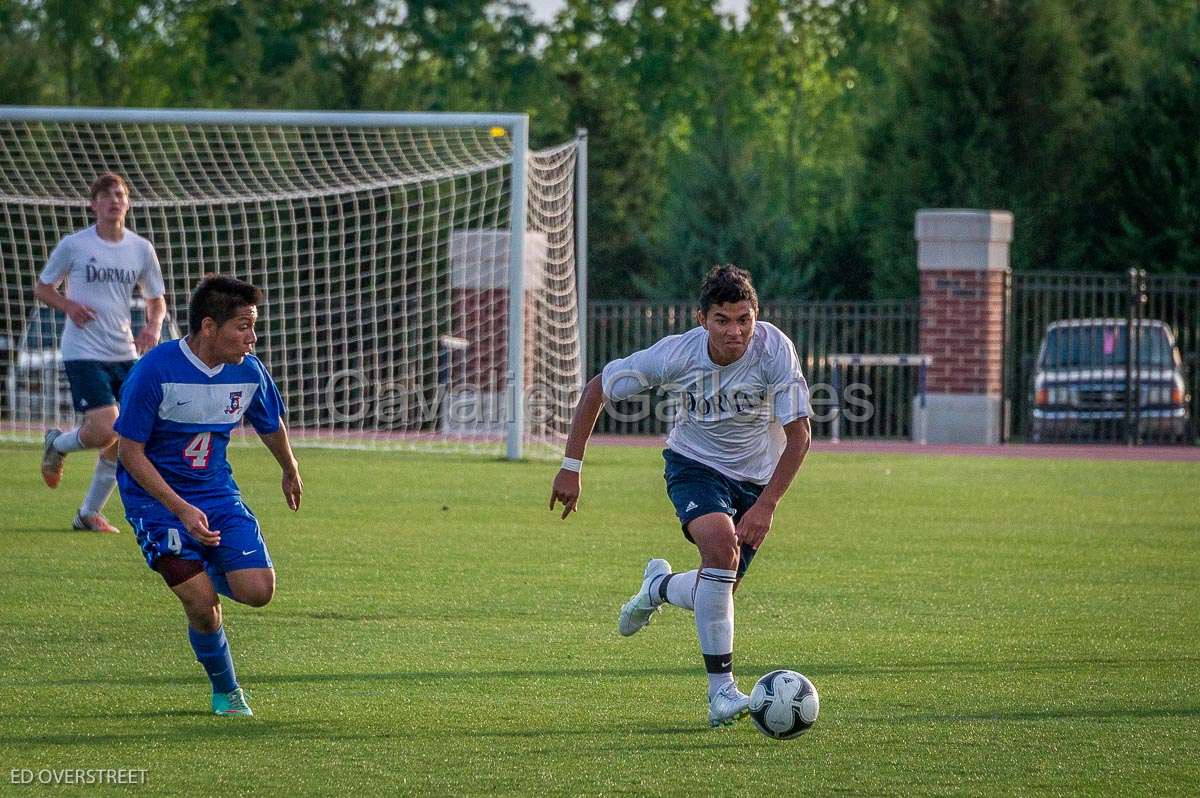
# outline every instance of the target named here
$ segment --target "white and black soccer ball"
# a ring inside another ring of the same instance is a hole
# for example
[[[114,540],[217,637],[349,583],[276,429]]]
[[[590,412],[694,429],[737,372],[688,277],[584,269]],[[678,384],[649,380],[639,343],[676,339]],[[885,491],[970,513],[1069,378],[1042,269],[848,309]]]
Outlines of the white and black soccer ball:
[[[783,740],[799,736],[809,729],[817,719],[819,711],[819,697],[816,689],[809,679],[797,672],[782,669],[770,672],[759,679],[750,693],[749,714],[754,724],[762,733],[774,739]]]

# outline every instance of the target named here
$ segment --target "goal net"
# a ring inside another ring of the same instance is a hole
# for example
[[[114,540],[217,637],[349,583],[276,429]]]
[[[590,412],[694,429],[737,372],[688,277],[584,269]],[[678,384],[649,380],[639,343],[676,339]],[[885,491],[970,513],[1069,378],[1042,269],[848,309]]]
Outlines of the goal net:
[[[296,443],[338,447],[450,449],[522,456],[546,451],[565,436],[582,377],[575,258],[576,142],[530,153],[524,115],[361,114],[0,108],[0,344],[5,382],[0,404],[0,434],[9,439],[39,440],[44,427],[76,424],[58,346],[64,317],[32,299],[33,282],[60,238],[92,223],[86,190],[98,172],[114,170],[131,182],[133,204],[126,225],[153,242],[162,265],[170,316],[165,335],[187,333],[187,296],[206,272],[234,275],[264,289],[256,350],[284,394],[290,431]],[[134,333],[145,305],[134,300]]]

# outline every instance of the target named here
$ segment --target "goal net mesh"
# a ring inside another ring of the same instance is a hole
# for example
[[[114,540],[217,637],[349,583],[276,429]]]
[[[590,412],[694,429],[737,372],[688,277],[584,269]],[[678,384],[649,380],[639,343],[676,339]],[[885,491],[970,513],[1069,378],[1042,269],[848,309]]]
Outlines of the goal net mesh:
[[[126,225],[154,243],[167,287],[168,335],[187,334],[187,297],[205,273],[221,273],[248,280],[264,290],[256,350],[284,394],[291,436],[300,444],[363,448],[413,448],[502,453],[512,412],[509,389],[518,367],[509,351],[512,134],[504,127],[366,126],[275,124],[29,122],[0,119],[0,348],[6,381],[0,403],[0,433],[10,439],[38,440],[47,426],[69,427],[76,423],[58,345],[65,318],[32,300],[33,283],[59,239],[92,223],[86,190],[99,172],[116,171],[131,183],[133,204]],[[524,268],[524,447],[535,456],[564,438],[581,381],[574,239],[576,146],[572,143],[526,155],[527,204]],[[135,299],[133,333],[144,318],[144,304]]]

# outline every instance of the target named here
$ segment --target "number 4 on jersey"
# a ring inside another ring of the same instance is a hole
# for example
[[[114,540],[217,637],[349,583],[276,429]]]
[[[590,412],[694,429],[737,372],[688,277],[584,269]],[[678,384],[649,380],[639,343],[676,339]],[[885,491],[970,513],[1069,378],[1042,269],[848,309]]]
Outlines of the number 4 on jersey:
[[[184,450],[183,455],[193,469],[206,469],[212,452],[211,432],[202,432],[194,436]]]

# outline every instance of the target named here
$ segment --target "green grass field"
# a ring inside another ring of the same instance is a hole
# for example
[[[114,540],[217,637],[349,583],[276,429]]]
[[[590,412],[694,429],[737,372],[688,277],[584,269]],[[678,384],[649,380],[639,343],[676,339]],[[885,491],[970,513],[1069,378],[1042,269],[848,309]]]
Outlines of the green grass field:
[[[727,731],[707,729],[702,669],[691,614],[669,608],[643,633],[625,640],[615,633],[616,609],[637,586],[648,555],[692,568],[696,555],[679,533],[663,490],[657,449],[593,448],[585,472],[582,511],[564,523],[546,509],[553,466],[446,457],[301,450],[306,502],[297,516],[284,509],[276,469],[264,449],[234,452],[238,479],[261,520],[280,576],[277,598],[263,610],[226,603],[226,620],[241,681],[252,693],[255,719],[218,719],[207,715],[208,683],[188,648],[182,612],[159,578],[145,567],[114,499],[109,515],[126,530],[116,537],[65,531],[90,471],[90,455],[69,458],[63,487],[52,493],[41,484],[34,447],[7,446],[0,455],[0,792],[10,791],[10,768],[148,768],[143,794],[604,794],[697,795],[1194,794],[1200,775],[1200,464],[1056,461],[813,454],[776,518],[774,529],[738,596],[736,664],[744,690],[769,669],[786,666],[806,673],[821,691],[821,717],[809,735],[784,743],[767,740],[746,721]],[[33,786],[19,794],[68,790]]]

